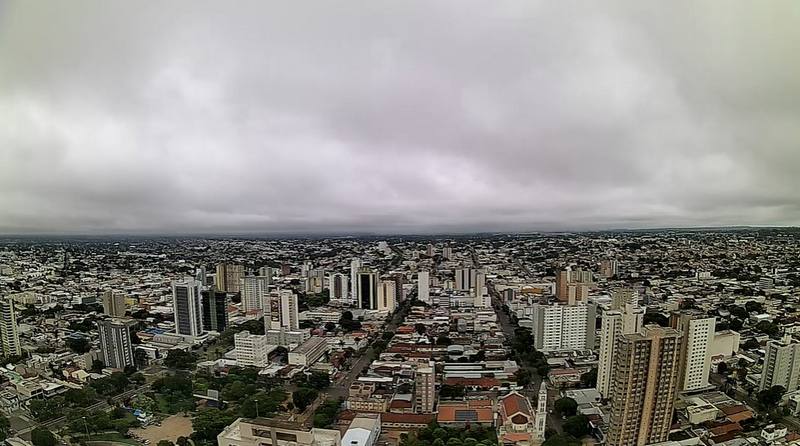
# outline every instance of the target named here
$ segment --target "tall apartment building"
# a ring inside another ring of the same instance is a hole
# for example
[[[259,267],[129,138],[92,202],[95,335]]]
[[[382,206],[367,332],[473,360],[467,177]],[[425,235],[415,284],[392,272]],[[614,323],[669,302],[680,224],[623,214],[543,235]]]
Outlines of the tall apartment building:
[[[610,278],[618,273],[618,261],[613,259],[603,259],[600,264],[600,275],[605,278]]]
[[[568,302],[568,290],[570,277],[570,273],[569,269],[557,271],[555,281],[555,293],[556,299],[562,302]]]
[[[132,339],[133,330],[136,324],[135,320],[114,318],[100,321],[97,322],[100,338],[100,348],[104,365],[111,368],[122,369],[128,366],[133,367],[135,363]]]
[[[378,289],[378,277],[377,273],[365,268],[361,268],[357,274],[357,290],[359,308],[365,309],[376,310],[378,307],[377,297]]]
[[[683,334],[679,389],[685,391],[691,391],[705,388],[709,386],[708,381],[711,363],[711,345],[714,340],[716,317],[707,317],[703,314],[693,313],[673,313],[671,319],[671,326]]]
[[[472,288],[473,284],[473,276],[472,269],[468,268],[455,269],[455,290],[462,291],[468,291]]]
[[[203,329],[207,331],[222,332],[228,327],[228,312],[229,294],[221,291],[217,291],[213,286],[208,290],[203,290],[201,293],[202,323]]]
[[[309,270],[306,280],[305,284],[305,288],[306,292],[311,293],[317,294],[322,292],[324,288],[324,284],[325,270],[321,268],[317,268]]]
[[[596,305],[584,303],[575,305],[544,305],[536,303],[532,306],[533,332],[535,348],[544,352],[570,350],[580,350],[594,348],[595,337]]]
[[[265,267],[260,267],[258,270],[258,276],[266,277],[268,280],[268,285],[272,285],[272,278],[276,275],[277,271],[277,269],[272,267],[264,266]]]
[[[215,277],[217,289],[228,292],[236,293],[241,291],[240,286],[240,280],[244,275],[244,266],[242,265],[221,263],[216,266],[216,277]]]
[[[645,327],[641,333],[626,334],[619,337],[617,342],[611,401],[611,419],[607,441],[608,446],[643,446],[667,441],[672,422],[673,406],[679,383],[682,336],[678,330],[650,325]]]
[[[421,365],[417,367],[415,377],[415,409],[417,413],[433,413],[436,399],[435,388],[435,370],[432,363],[425,365]]]
[[[265,367],[269,365],[269,354],[274,347],[269,345],[266,335],[256,335],[252,334],[248,331],[242,331],[234,335],[234,340],[235,354],[237,361],[237,365],[242,366]]]
[[[574,270],[567,268],[556,273],[555,294],[558,301],[569,303],[571,305],[577,302],[586,302],[592,282],[592,273],[589,271],[584,271],[580,269]]]
[[[487,294],[486,283],[486,275],[484,271],[479,271],[475,273],[474,293],[475,297],[479,298]]]
[[[358,273],[363,266],[362,261],[358,258],[352,258],[350,266],[350,276],[351,297],[354,302],[360,302],[358,291]]]
[[[126,308],[125,303],[125,297],[123,294],[114,292],[110,290],[103,292],[102,303],[104,313],[112,317],[124,317]]]
[[[19,338],[18,327],[16,319],[16,314],[13,300],[9,297],[4,297],[0,299],[0,340],[2,344],[2,350],[3,356],[21,355],[21,346]]]
[[[631,288],[618,288],[613,291],[611,296],[612,298],[611,308],[614,310],[623,310],[627,304],[633,304],[634,306],[638,306],[638,292]]]
[[[299,329],[298,296],[290,290],[281,290],[269,294],[267,298],[267,303],[264,310],[265,330],[275,330],[284,329],[292,331]]]
[[[629,303],[624,306],[624,311],[612,310],[603,313],[601,320],[600,345],[598,363],[598,369],[596,389],[605,399],[610,397],[615,359],[616,342],[619,337],[626,334],[639,333],[642,329],[645,309]]]
[[[452,260],[453,256],[453,249],[451,246],[447,245],[443,247],[442,252],[442,257],[447,260]]]
[[[787,335],[781,340],[772,340],[767,343],[759,390],[764,390],[777,385],[785,388],[788,393],[800,389],[800,344]]]
[[[396,282],[393,280],[381,280],[378,287],[377,300],[377,311],[384,311],[393,312],[396,308],[397,301],[396,294]]]
[[[417,298],[421,301],[430,304],[430,294],[429,290],[430,278],[428,271],[418,271]]]
[[[241,297],[242,307],[245,312],[251,312],[260,310],[263,311],[264,302],[269,293],[270,279],[266,276],[246,276],[239,279],[239,288],[241,292]]]
[[[329,295],[330,299],[342,300],[346,300],[348,297],[348,279],[346,275],[340,273],[336,273],[329,276]]]
[[[172,281],[174,317],[176,328],[176,333],[181,335],[195,337],[199,336],[203,333],[202,324],[202,307],[200,302],[201,288],[200,282],[191,277],[187,277],[182,281]]]

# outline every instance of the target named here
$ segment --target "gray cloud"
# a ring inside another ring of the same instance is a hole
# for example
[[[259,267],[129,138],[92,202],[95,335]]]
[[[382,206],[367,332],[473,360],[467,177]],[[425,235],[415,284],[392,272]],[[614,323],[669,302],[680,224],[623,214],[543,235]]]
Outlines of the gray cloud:
[[[524,2],[313,2],[171,2],[159,5],[101,1],[57,3],[0,2],[0,232],[224,232],[381,231],[416,232],[800,223],[796,190],[800,184],[800,35],[798,2],[671,2]]]

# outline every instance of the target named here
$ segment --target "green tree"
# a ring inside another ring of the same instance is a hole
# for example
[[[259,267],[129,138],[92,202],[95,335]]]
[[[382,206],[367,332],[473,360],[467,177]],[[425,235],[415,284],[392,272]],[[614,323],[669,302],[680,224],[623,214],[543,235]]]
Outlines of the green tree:
[[[223,429],[234,421],[237,417],[236,413],[229,411],[224,411],[217,409],[205,409],[198,412],[192,420],[192,425],[194,432],[191,437],[197,442],[206,442],[210,443],[216,441],[216,438]]]
[[[589,419],[584,415],[577,415],[569,418],[564,422],[562,426],[564,431],[565,432],[576,438],[581,438],[589,433]]]
[[[569,417],[574,416],[577,412],[577,402],[573,399],[568,397],[564,397],[555,401],[554,408],[555,412],[562,416],[566,416]]]
[[[313,401],[317,398],[318,394],[317,390],[309,388],[302,387],[292,392],[292,400],[295,406],[301,411],[305,410]]]
[[[11,428],[9,419],[7,417],[0,415],[0,441],[6,439],[10,433]]]
[[[565,434],[556,434],[549,437],[541,446],[581,446],[581,441],[569,435]]]
[[[580,379],[582,387],[587,388],[592,388],[596,386],[598,372],[597,368],[592,368],[591,370],[581,375]]]
[[[762,407],[767,410],[777,407],[786,391],[785,387],[779,386],[773,386],[768,389],[763,390],[758,393],[757,398]]]
[[[521,386],[526,387],[530,385],[532,376],[530,371],[523,368],[519,368],[515,373],[515,377],[517,385]]]
[[[175,446],[175,445],[172,441],[166,440],[160,440],[157,444],[157,446]]]
[[[164,360],[164,365],[167,367],[177,369],[190,370],[195,367],[197,360],[197,354],[177,349],[173,349],[168,351],[166,358]]]
[[[66,339],[66,343],[67,347],[71,350],[76,353],[82,354],[87,352],[91,349],[91,345],[88,339],[83,336],[76,336],[74,337],[70,337]]]
[[[44,428],[40,427],[35,427],[31,433],[31,441],[34,446],[56,446],[58,442],[55,436],[48,430]]]
[[[320,390],[324,389],[330,386],[331,383],[329,374],[324,372],[312,371],[308,378],[308,382],[309,386],[315,389]]]

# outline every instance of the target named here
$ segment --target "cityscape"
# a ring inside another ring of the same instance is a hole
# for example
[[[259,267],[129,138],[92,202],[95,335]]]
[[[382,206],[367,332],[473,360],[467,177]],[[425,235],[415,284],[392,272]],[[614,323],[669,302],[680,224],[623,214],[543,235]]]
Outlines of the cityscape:
[[[800,36],[800,0],[599,0],[333,0],[297,2],[269,0],[0,0],[0,446],[800,446]]]
[[[10,445],[77,444],[377,446],[414,446],[430,443],[449,446],[542,445],[788,445],[800,443],[800,302],[800,232],[792,229],[742,228],[578,233],[542,233],[448,237],[218,238],[85,237],[81,238],[5,238],[0,245],[0,268],[3,360],[0,405],[5,442]]]

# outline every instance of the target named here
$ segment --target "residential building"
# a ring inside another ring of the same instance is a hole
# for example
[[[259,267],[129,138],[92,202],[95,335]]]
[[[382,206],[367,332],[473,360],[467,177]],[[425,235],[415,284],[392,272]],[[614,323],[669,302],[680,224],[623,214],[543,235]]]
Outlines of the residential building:
[[[336,273],[329,276],[329,295],[330,299],[335,300],[345,300],[349,298],[348,279],[346,275],[340,273]]]
[[[378,287],[377,304],[377,311],[385,311],[392,312],[395,310],[397,302],[396,295],[396,282],[393,280],[381,280]]]
[[[759,389],[762,390],[768,389],[774,386],[781,386],[788,392],[792,392],[800,389],[800,344],[787,335],[781,340],[772,340],[767,342]]]
[[[271,330],[285,329],[290,331],[299,330],[298,296],[290,290],[279,290],[271,293],[267,297],[267,303],[264,310],[265,330]]]
[[[674,329],[647,325],[641,333],[624,334],[618,338],[611,401],[611,420],[607,440],[608,446],[643,446],[666,441],[671,428],[674,403],[680,380],[680,356],[682,340],[682,333]]]
[[[415,395],[415,407],[417,413],[433,413],[436,400],[435,385],[435,370],[432,362],[425,365],[421,365],[417,367],[415,377],[415,385],[414,389]]]
[[[377,273],[365,268],[361,268],[357,274],[357,290],[359,308],[372,310],[376,310],[378,307],[377,297],[378,289],[378,277]]]
[[[137,321],[128,319],[113,318],[97,322],[100,339],[100,348],[103,364],[107,367],[118,369],[122,369],[135,366],[135,362],[132,339],[133,331]]]
[[[681,375],[679,383],[679,389],[685,391],[692,391],[702,389],[710,386],[708,381],[711,362],[711,351],[710,346],[714,339],[716,319],[715,317],[708,317],[698,312],[690,312],[686,313],[673,313],[672,318],[672,326],[683,334],[681,357]]]
[[[125,316],[126,307],[125,304],[125,296],[126,295],[108,290],[103,293],[102,300],[102,304],[104,313],[112,317],[121,317]]]
[[[605,278],[610,278],[616,275],[618,271],[618,261],[614,259],[603,259],[600,264],[600,275]]]
[[[553,305],[543,305],[538,303],[533,305],[532,319],[533,325],[534,347],[543,352],[590,349],[594,348],[595,336],[596,305],[585,303],[570,305],[557,304]]]
[[[352,258],[350,265],[350,276],[351,297],[354,302],[360,302],[358,293],[359,289],[358,274],[363,265],[361,260],[358,258]]]
[[[269,296],[270,278],[266,276],[245,276],[239,279],[239,288],[241,292],[242,309],[247,313],[264,310],[263,306],[267,296]]]
[[[244,277],[244,265],[221,263],[216,266],[216,275],[215,277],[217,289],[228,292],[236,293],[241,291],[241,284],[240,280]]]
[[[428,271],[419,271],[417,274],[418,278],[417,289],[417,298],[421,301],[430,304],[430,291],[429,293],[430,276]]]
[[[628,303],[623,306],[624,311],[612,310],[604,312],[601,319],[601,325],[597,380],[596,389],[605,399],[610,397],[613,376],[614,364],[616,359],[615,354],[616,342],[619,337],[625,334],[637,333],[642,330],[645,310],[632,303]]]
[[[15,309],[13,300],[7,296],[0,299],[0,340],[2,343],[2,352],[3,356],[21,356],[21,347]]]

